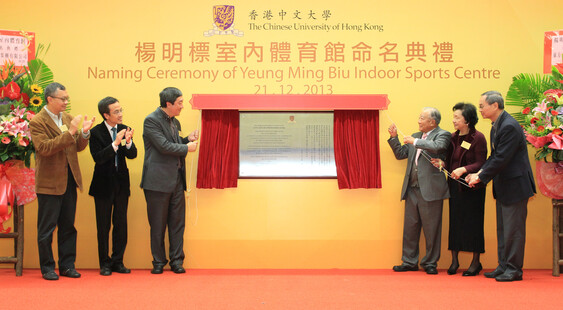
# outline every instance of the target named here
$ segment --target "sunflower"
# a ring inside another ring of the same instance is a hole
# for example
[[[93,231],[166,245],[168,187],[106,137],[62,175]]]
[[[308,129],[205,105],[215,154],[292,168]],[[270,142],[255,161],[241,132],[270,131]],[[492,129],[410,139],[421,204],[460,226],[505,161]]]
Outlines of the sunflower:
[[[32,86],[30,87],[33,93],[40,94],[44,91],[43,90],[39,85],[35,84],[32,84],[34,85],[30,85]]]
[[[41,105],[43,101],[42,100],[39,96],[33,96],[30,100],[30,104],[33,106],[37,107]]]

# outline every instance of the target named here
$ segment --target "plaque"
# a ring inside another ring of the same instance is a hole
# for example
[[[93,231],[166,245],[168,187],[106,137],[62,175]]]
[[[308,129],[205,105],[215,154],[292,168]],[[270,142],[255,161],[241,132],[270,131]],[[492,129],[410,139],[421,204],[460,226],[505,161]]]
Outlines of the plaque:
[[[240,112],[239,174],[240,178],[336,178],[336,169],[334,155],[333,124],[333,112]]]

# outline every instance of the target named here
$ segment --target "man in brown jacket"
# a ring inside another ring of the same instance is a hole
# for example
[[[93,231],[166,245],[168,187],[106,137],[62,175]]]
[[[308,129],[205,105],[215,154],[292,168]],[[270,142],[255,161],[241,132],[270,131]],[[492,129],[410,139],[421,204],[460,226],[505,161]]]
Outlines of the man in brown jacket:
[[[81,115],[74,117],[64,111],[69,101],[69,96],[64,86],[58,83],[51,83],[45,89],[44,94],[46,105],[30,122],[31,137],[34,144],[36,155],[36,168],[35,173],[36,190],[38,201],[38,247],[41,271],[44,279],[49,280],[58,280],[58,276],[55,272],[55,265],[52,248],[52,236],[54,231],[58,226],[59,275],[78,279],[81,275],[75,269],[77,231],[74,226],[77,195],[76,187],[82,188],[81,175],[77,156],[77,152],[82,150],[87,146],[91,128],[95,118],[89,120],[84,116],[81,133],[78,128],[82,119]]]

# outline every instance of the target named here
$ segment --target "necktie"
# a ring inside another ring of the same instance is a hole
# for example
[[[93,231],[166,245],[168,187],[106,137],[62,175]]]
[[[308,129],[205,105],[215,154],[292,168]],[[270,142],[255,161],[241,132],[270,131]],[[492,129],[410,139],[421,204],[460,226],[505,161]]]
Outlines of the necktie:
[[[415,158],[415,164],[418,165],[418,159],[422,151],[422,149],[421,148],[417,148],[417,152]],[[424,133],[421,138],[423,140],[425,140],[427,136],[427,133]]]
[[[111,129],[112,133],[112,141],[115,141],[117,132],[117,128],[116,127],[112,127]],[[114,163],[117,170],[117,162],[118,158],[117,155],[117,151],[114,158]]]

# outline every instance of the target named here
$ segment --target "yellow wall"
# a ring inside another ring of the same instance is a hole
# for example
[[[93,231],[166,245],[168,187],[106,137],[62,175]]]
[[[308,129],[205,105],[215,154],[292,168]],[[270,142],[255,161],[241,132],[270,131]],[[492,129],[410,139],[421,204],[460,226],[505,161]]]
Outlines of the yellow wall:
[[[166,86],[178,86],[188,99],[194,93],[254,93],[257,84],[272,90],[291,83],[297,93],[303,93],[304,84],[331,84],[335,94],[354,94],[387,93],[391,101],[388,115],[406,135],[417,130],[416,121],[422,106],[435,106],[443,112],[443,129],[452,130],[450,108],[459,100],[477,103],[480,93],[489,90],[506,92],[513,76],[521,72],[538,73],[542,71],[543,32],[561,28],[561,21],[554,12],[563,12],[563,1],[489,0],[449,1],[428,0],[327,2],[289,0],[279,4],[254,1],[232,1],[236,8],[235,27],[245,33],[243,37],[225,36],[204,37],[203,32],[211,29],[213,2],[159,1],[140,3],[136,1],[37,1],[21,0],[2,3],[2,29],[35,31],[38,43],[51,43],[51,48],[45,60],[55,74],[55,79],[66,86],[71,97],[73,114],[97,115],[96,103],[107,94],[118,98],[125,111],[124,122],[135,129],[135,140],[140,150],[138,158],[129,162],[132,188],[129,211],[129,241],[124,263],[130,268],[150,268],[152,259],[149,246],[149,230],[143,193],[139,186],[143,157],[142,120],[158,106],[158,93]],[[386,143],[388,118],[382,113],[380,139],[383,189],[338,190],[336,180],[239,180],[239,188],[220,190],[195,190],[197,160],[191,153],[186,160],[189,168],[193,163],[185,239],[188,268],[387,268],[400,263],[403,209],[399,197],[406,161],[396,161]],[[138,42],[156,42],[158,52],[164,42],[182,42],[184,52],[183,63],[162,61],[160,51],[153,65],[163,69],[206,69],[229,70],[233,65],[287,70],[287,66],[270,62],[268,58],[261,64],[253,62],[191,64],[187,51],[191,42],[236,43],[240,48],[251,41],[268,49],[270,41],[298,43],[306,41],[320,44],[317,63],[300,63],[295,59],[290,65],[325,71],[330,65],[352,70],[355,66],[400,69],[405,73],[407,67],[432,70],[457,68],[500,70],[499,78],[458,79],[454,77],[421,79],[415,82],[404,75],[394,79],[326,79],[320,83],[310,79],[283,80],[281,84],[271,79],[262,81],[239,77],[235,80],[147,79],[138,82],[128,79],[105,79],[88,77],[88,67],[146,70],[151,64],[137,62],[135,47]],[[331,11],[332,16],[325,24],[383,24],[384,32],[329,31],[249,31],[249,12],[257,10],[259,24],[265,10],[293,12]],[[525,268],[551,268],[551,202],[539,193],[529,204]],[[98,268],[94,202],[86,191],[79,193],[76,223],[78,234],[77,268]],[[362,41],[373,47],[373,62],[369,64],[354,63],[349,58],[343,63],[324,63],[323,47],[327,42],[344,43],[348,48]],[[482,259],[486,269],[496,266],[495,203],[489,186],[485,222],[486,252]],[[26,223],[25,268],[37,268],[36,224],[37,202],[25,206]],[[452,42],[454,47],[453,64],[434,63],[433,42]],[[426,45],[427,63],[405,60],[406,44],[420,42]],[[383,63],[379,47],[386,42],[398,43],[399,63]],[[93,170],[93,162],[87,149],[79,155],[86,190]],[[196,127],[200,113],[187,107],[180,117],[185,132]],[[447,249],[448,211],[445,203],[441,268],[449,266]],[[12,244],[0,240],[0,255],[11,252]],[[480,121],[477,128],[488,136],[490,121]],[[462,256],[462,263],[466,265],[470,258]]]

